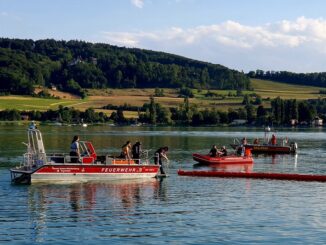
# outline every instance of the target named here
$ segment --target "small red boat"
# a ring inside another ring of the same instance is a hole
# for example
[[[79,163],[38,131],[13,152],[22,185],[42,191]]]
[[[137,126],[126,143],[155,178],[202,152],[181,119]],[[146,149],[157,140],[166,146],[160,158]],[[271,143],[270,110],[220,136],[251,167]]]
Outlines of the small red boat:
[[[276,132],[274,132],[271,136],[271,130],[268,126],[265,130],[264,138],[262,141],[257,138],[255,139],[253,143],[248,143],[245,137],[241,142],[239,139],[234,139],[234,140],[233,144],[230,144],[233,149],[238,150],[242,148],[240,147],[245,147],[246,149],[250,149],[252,153],[257,154],[261,154],[259,153],[266,154],[292,154],[296,153],[298,148],[298,144],[295,142],[289,142],[288,138],[283,139],[278,143],[277,144],[276,137]],[[245,139],[245,142],[242,141]]]
[[[64,153],[54,154],[46,154],[41,133],[39,130],[35,128],[29,128],[27,132],[28,136],[27,151],[23,156],[23,162],[17,167],[10,169],[11,173],[11,179],[13,183],[24,183],[29,184],[34,182],[61,181],[78,181],[101,180],[149,178],[156,177],[159,171],[159,165],[150,164],[148,158],[143,160],[139,159],[135,160],[130,160],[114,158],[108,155],[102,156],[97,155],[91,142],[85,141],[80,141],[79,144],[80,151],[82,154],[76,163],[69,154]]]
[[[212,157],[209,155],[205,155],[194,153],[193,155],[193,159],[201,164],[211,165],[218,164],[253,164],[253,158],[250,156],[241,156],[233,155],[217,157]]]

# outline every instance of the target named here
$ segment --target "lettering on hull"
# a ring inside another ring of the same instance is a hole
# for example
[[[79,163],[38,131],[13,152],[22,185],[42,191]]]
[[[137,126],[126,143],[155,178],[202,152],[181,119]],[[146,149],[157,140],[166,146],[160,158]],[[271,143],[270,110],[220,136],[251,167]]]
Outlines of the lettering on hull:
[[[122,174],[145,173],[143,174],[150,173],[157,173],[159,167],[157,166],[102,166],[62,166],[64,165],[56,166],[46,165],[41,168],[37,170],[34,174],[61,174],[59,173],[66,174],[107,174],[105,173],[112,174]]]

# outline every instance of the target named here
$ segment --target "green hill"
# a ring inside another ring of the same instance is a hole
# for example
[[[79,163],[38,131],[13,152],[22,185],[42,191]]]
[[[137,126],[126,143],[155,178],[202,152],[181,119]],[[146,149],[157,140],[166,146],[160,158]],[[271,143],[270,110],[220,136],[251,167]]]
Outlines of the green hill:
[[[244,90],[250,88],[250,80],[245,74],[225,67],[221,65],[198,61],[171,54],[147,50],[118,47],[106,44],[96,44],[79,41],[58,41],[50,39],[46,40],[28,40],[0,38],[0,90],[2,94],[8,93],[15,94],[32,94],[33,86],[38,85],[46,86],[55,85],[61,90],[82,95],[85,88],[101,89],[106,88],[179,88],[184,87],[206,89],[227,89]]]

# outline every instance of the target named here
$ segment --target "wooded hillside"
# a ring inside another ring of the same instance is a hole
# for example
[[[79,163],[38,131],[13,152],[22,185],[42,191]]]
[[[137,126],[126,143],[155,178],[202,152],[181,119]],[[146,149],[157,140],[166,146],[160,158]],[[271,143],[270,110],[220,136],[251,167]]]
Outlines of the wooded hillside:
[[[194,60],[171,54],[146,50],[118,47],[100,43],[94,44],[81,41],[58,41],[50,39],[37,41],[16,39],[0,38],[0,89],[2,94],[8,93],[17,94],[31,94],[34,85],[55,85],[62,90],[82,94],[82,88],[153,88],[157,87],[166,88],[177,88],[182,87],[220,89],[234,89],[239,90],[250,89],[250,81],[246,75],[241,72],[229,69],[223,66]]]

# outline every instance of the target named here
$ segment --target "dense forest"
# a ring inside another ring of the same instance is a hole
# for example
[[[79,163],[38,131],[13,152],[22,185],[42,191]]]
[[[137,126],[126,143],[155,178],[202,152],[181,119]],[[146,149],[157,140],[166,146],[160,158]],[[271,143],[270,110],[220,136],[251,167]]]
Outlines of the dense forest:
[[[98,43],[94,44],[81,41],[58,41],[51,39],[37,41],[16,39],[0,38],[0,94],[10,93],[15,94],[31,94],[35,85],[49,86],[54,85],[62,90],[83,95],[83,88],[153,88],[157,87],[164,88],[179,88],[183,87],[194,88],[223,89],[234,89],[239,90],[250,89],[250,80],[244,73],[229,69],[223,66],[194,60],[171,54],[133,48],[127,48]]]
[[[248,74],[249,77],[280,82],[284,83],[295,84],[313,86],[322,87],[326,87],[326,72],[316,73],[296,73],[285,71],[269,71],[257,70],[255,71],[250,71]]]

